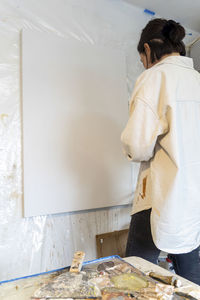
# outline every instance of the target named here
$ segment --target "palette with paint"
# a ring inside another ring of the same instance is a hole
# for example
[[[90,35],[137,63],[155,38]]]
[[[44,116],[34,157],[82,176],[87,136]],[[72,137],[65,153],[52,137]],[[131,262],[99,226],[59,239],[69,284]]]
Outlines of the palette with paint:
[[[55,278],[42,286],[35,292],[32,299],[87,299],[91,298],[96,299],[105,299],[103,300],[116,299],[124,300],[131,299],[150,299],[149,295],[151,294],[151,299],[170,299],[173,292],[172,286],[164,290],[163,289],[163,285],[160,285],[160,290],[156,282],[131,265],[124,261],[119,256],[113,256],[84,263],[81,272],[77,273],[72,273],[64,271]],[[154,296],[160,295],[159,298]],[[165,294],[165,298],[161,297]]]

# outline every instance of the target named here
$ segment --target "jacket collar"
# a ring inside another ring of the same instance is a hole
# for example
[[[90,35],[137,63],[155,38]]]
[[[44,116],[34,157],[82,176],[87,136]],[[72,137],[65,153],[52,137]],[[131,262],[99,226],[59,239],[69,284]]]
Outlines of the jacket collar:
[[[162,64],[170,64],[177,65],[187,68],[194,69],[193,60],[193,59],[188,57],[182,56],[178,56],[178,55],[176,56],[169,56],[165,58],[156,64],[155,67]]]

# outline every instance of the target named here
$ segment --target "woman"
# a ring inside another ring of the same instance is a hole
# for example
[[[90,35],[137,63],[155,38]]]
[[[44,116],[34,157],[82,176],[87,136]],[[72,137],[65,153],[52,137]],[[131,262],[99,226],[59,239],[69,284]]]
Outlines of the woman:
[[[185,57],[185,47],[182,41],[185,35],[185,29],[173,20],[155,19],[148,23],[142,32],[138,47],[141,60],[146,70],[137,79],[130,104],[130,116],[126,127],[121,136],[124,153],[130,161],[141,162],[141,166],[133,204],[132,217],[130,226],[126,252],[126,256],[139,256],[156,264],[161,249],[171,255],[176,273],[200,285],[199,247],[200,243],[200,74],[194,70],[192,58]]]

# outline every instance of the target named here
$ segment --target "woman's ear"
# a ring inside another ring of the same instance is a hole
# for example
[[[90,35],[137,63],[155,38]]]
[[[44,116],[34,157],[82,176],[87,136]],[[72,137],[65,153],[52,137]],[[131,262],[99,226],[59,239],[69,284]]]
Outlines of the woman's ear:
[[[147,56],[148,57],[150,57],[151,53],[151,50],[148,43],[145,43],[144,45],[144,49]]]
[[[144,43],[144,47],[146,51],[150,51],[150,48],[148,43]]]
[[[148,67],[147,68],[151,67],[152,64],[151,59],[151,49],[148,43],[145,43],[144,45],[145,55],[146,53],[147,63]]]

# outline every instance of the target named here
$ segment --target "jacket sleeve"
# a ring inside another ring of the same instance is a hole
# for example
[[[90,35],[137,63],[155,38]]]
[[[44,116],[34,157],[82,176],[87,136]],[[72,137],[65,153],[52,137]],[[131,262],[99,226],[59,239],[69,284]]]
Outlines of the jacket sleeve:
[[[154,154],[154,149],[158,136],[166,132],[166,128],[163,128],[163,122],[151,108],[148,103],[138,98],[136,98],[131,106],[130,112],[130,116],[127,124],[121,136],[121,140],[123,145],[123,151],[128,160],[136,162],[144,161],[148,161]]]

